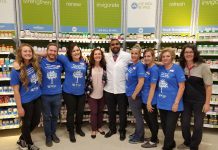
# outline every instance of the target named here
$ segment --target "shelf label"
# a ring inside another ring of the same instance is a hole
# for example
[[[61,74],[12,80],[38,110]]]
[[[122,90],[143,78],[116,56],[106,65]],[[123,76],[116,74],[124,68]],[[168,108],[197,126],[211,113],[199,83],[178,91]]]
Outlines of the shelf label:
[[[153,33],[155,32],[156,16],[157,1],[155,0],[128,0],[127,5],[127,32],[130,33],[137,33],[141,34],[146,33]]]
[[[9,0],[0,0],[0,30],[15,30],[15,1]]]
[[[122,29],[121,30],[122,10],[122,0],[94,0],[94,33],[121,33]]]
[[[218,18],[217,14],[218,6],[218,1],[216,0],[200,0],[198,23],[198,31],[201,32],[218,32]]]
[[[23,25],[22,26],[22,30],[26,30],[28,29],[32,31],[50,31],[50,32],[54,30],[53,23],[53,1],[51,0],[22,0],[21,6],[22,8],[22,21]]]
[[[162,32],[165,33],[189,33],[190,31],[191,25],[192,7],[192,0],[164,0],[163,3],[163,7],[162,26]]]
[[[60,18],[60,31],[63,32],[72,32],[77,33],[84,32],[88,32],[88,0],[59,0]]]

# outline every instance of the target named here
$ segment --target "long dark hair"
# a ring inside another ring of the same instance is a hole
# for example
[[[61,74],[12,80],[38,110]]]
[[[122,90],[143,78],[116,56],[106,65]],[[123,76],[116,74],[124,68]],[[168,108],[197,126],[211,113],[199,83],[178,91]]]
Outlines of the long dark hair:
[[[66,54],[69,60],[72,61],[73,61],[72,56],[72,52],[75,46],[77,46],[80,50],[80,59],[82,59],[82,54],[81,50],[77,44],[77,43],[72,42],[70,43],[69,44],[69,45],[67,49],[67,53]]]
[[[196,45],[192,44],[187,44],[183,46],[182,51],[180,54],[180,59],[179,60],[180,66],[184,69],[186,65],[186,61],[184,55],[186,47],[187,48],[193,49],[192,50],[194,54],[194,57],[193,62],[196,63],[200,63],[198,64],[206,62],[200,57],[200,54],[198,50],[197,49]]]
[[[94,54],[94,52],[99,50],[101,52],[102,58],[100,62],[100,66],[105,70],[106,70],[106,63],[104,54],[102,50],[98,48],[94,48],[96,49],[93,49],[90,55],[90,66],[92,69],[95,65]]]

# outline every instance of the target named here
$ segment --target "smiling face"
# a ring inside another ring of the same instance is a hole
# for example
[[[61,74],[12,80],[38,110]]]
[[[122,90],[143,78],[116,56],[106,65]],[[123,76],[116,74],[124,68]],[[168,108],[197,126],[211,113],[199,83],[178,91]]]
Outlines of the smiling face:
[[[77,46],[75,46],[71,52],[72,59],[75,61],[76,61],[80,60],[81,54],[80,48]]]
[[[146,65],[149,65],[154,63],[154,58],[151,53],[152,52],[148,51],[144,53],[144,59],[143,60]]]
[[[137,63],[139,61],[141,53],[139,49],[132,48],[134,49],[131,50],[131,58],[133,63]]]
[[[102,59],[102,54],[100,50],[95,50],[94,53],[94,61],[96,62],[100,62]]]
[[[117,40],[112,40],[110,44],[110,48],[112,52],[112,53],[116,54],[119,53],[120,49],[121,45],[120,47],[120,42]]]
[[[163,53],[161,58],[162,62],[164,65],[168,65],[172,64],[173,59],[170,53],[170,52],[167,51]]]
[[[187,62],[188,62],[192,61],[193,63],[194,57],[194,52],[191,48],[187,47],[184,52],[184,57]]]
[[[50,45],[47,51],[47,59],[51,61],[55,61],[58,53],[58,48],[57,47],[52,45],[51,47]]]
[[[30,47],[28,46],[23,46],[21,50],[21,57],[23,58],[24,62],[29,62],[33,57],[33,53]]]

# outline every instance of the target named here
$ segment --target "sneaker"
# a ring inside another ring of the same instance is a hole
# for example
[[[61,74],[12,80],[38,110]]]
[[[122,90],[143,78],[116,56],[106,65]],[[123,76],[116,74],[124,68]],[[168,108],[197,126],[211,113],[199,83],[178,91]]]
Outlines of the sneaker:
[[[143,139],[145,140],[143,141],[151,141],[151,137],[147,137]],[[157,143],[159,143],[159,139],[157,139],[155,143],[159,144]]]
[[[21,139],[20,138],[17,142],[17,146],[18,145],[20,150],[28,150],[28,149],[27,145],[25,141]]]
[[[46,145],[47,147],[51,147],[53,145],[52,140],[50,137],[46,137]]]
[[[52,137],[52,141],[54,141],[56,143],[60,143],[60,139],[58,138],[56,134],[53,134]]]
[[[130,135],[129,134],[129,139],[132,139],[134,137],[135,133],[134,133]]]
[[[136,144],[145,142],[143,141],[145,140],[140,140],[135,138],[131,138],[130,140],[129,138],[129,143],[132,144]]]
[[[177,145],[177,149],[183,150],[188,149],[189,149],[189,147],[183,143],[184,144],[182,144],[178,146]]]
[[[147,141],[147,142],[141,145],[141,147],[146,148],[150,148],[157,147],[157,143],[154,143],[150,141]]]
[[[32,145],[28,145],[28,150],[39,150],[40,148],[33,144]]]

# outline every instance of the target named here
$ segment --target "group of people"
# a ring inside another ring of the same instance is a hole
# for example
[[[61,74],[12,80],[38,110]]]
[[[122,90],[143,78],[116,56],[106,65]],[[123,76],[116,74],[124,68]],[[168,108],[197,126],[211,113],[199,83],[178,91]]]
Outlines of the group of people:
[[[14,90],[14,95],[17,105],[18,113],[22,120],[21,135],[17,143],[21,149],[37,150],[39,149],[33,142],[31,138],[31,133],[38,124],[40,120],[41,110],[42,109],[44,129],[46,139],[45,142],[48,147],[52,146],[54,142],[59,144],[60,140],[56,134],[57,121],[61,105],[62,94],[67,110],[66,126],[69,133],[69,138],[71,142],[76,142],[75,132],[81,136],[86,136],[82,129],[82,124],[84,108],[87,99],[90,108],[91,132],[91,138],[95,139],[98,132],[108,138],[117,133],[116,118],[117,111],[119,115],[119,132],[121,141],[126,140],[127,112],[128,104],[136,121],[135,128],[135,132],[129,136],[129,143],[145,143],[140,146],[147,148],[156,147],[159,142],[158,135],[158,109],[160,114],[161,124],[164,135],[164,139],[163,150],[171,150],[176,146],[174,135],[178,119],[181,113],[182,133],[185,142],[177,147],[180,149],[190,148],[192,150],[197,150],[201,141],[204,115],[210,108],[210,102],[212,87],[212,76],[210,70],[201,58],[195,46],[190,44],[184,46],[180,56],[179,64],[174,64],[175,52],[168,48],[161,51],[160,58],[160,62],[156,65],[154,51],[150,49],[145,50],[141,62],[141,47],[138,45],[133,46],[130,53],[121,50],[121,45],[118,39],[112,39],[110,42],[110,53],[104,54],[102,50],[98,48],[93,49],[90,55],[89,63],[82,55],[82,51],[76,43],[70,43],[67,49],[66,55],[58,55],[58,46],[54,43],[48,44],[46,54],[36,54],[30,44],[23,44],[18,48],[14,68],[11,73],[11,85]],[[109,120],[109,130],[106,134],[102,128],[104,104],[107,105]],[[151,138],[144,138],[144,119],[151,132]],[[194,128],[193,133],[191,136],[190,125],[192,113],[194,117]],[[65,80],[61,82],[61,73],[65,71]]]

